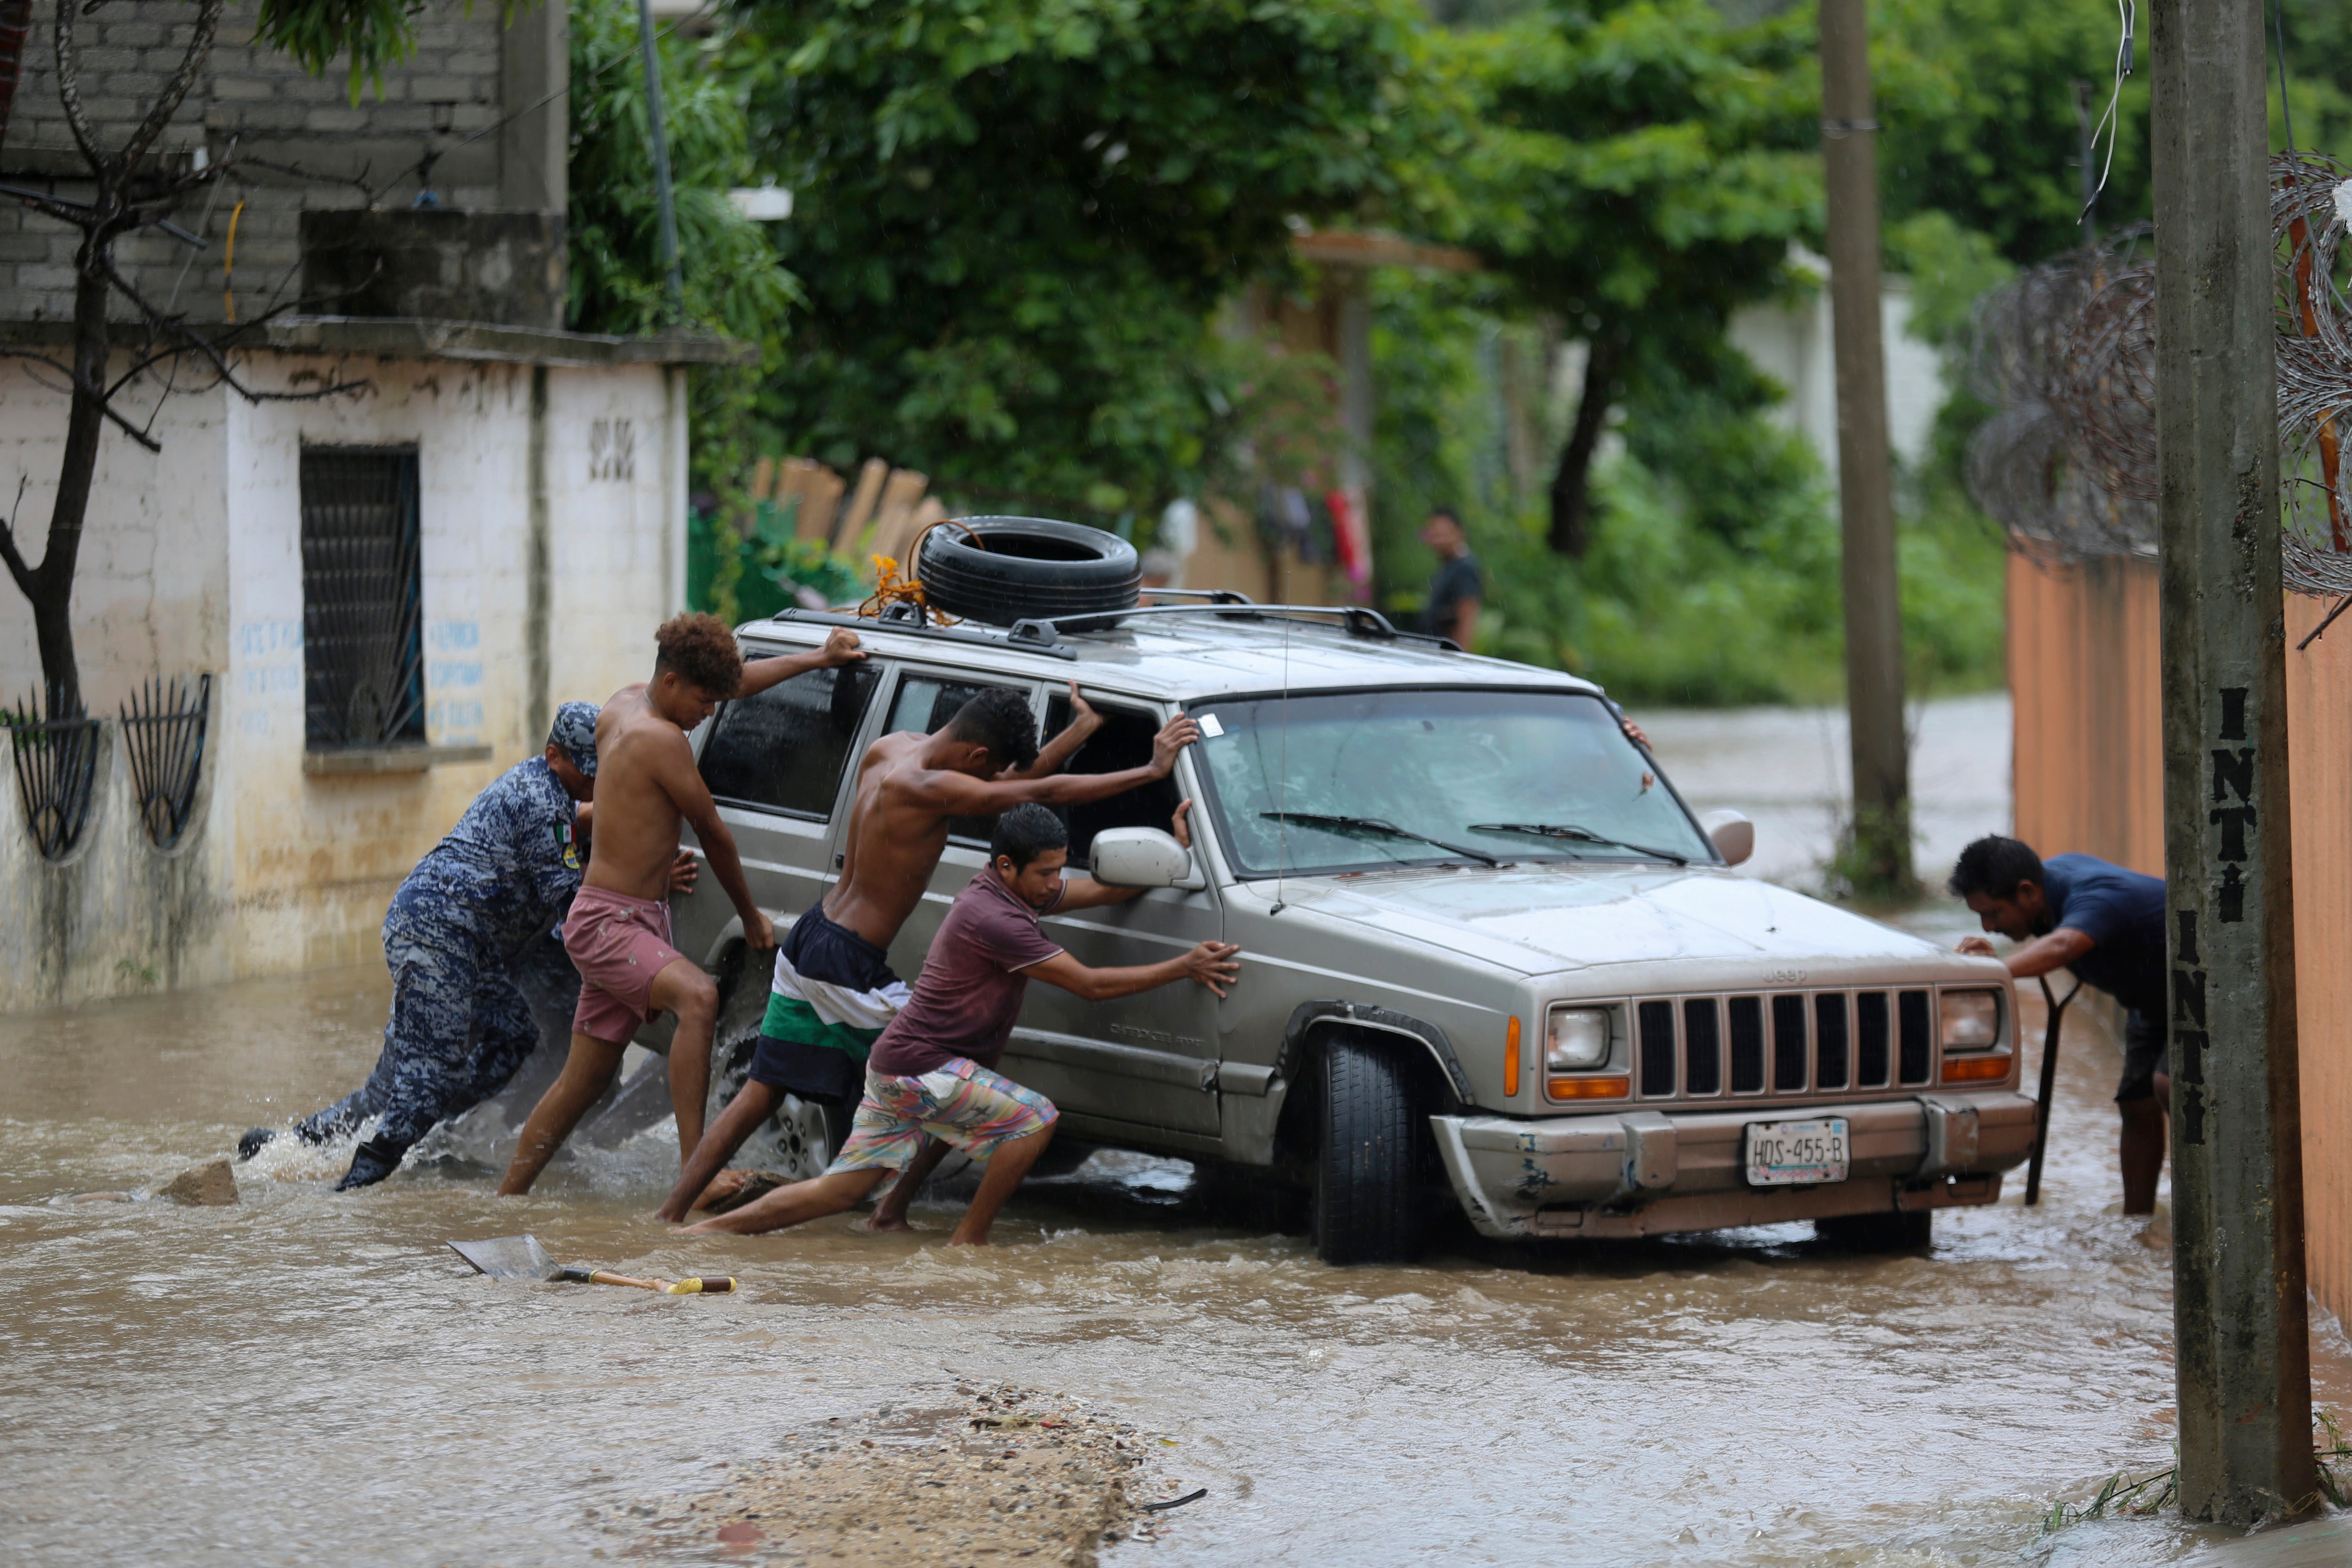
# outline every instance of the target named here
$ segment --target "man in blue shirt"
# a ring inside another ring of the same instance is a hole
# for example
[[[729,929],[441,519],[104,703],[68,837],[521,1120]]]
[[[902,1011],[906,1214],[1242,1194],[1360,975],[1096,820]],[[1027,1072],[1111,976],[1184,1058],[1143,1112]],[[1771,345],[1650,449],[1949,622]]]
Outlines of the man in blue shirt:
[[[419,862],[393,898],[382,934],[394,990],[380,1059],[361,1089],[295,1124],[295,1136],[314,1145],[357,1130],[371,1115],[378,1118],[373,1135],[359,1144],[338,1192],[370,1185],[395,1171],[407,1150],[439,1121],[456,1117],[499,1091],[540,1042],[531,1004],[566,1025],[581,983],[555,932],[583,879],[596,768],[595,704],[570,701],[558,710],[544,752],[510,769],[473,801],[448,836]],[[256,1127],[240,1139],[239,1157],[249,1159],[278,1133]],[[689,851],[674,873],[673,886],[692,880]]]
[[[2126,1215],[2151,1214],[2164,1159],[2169,1084],[2167,1072],[2166,890],[2164,881],[2081,854],[2059,854],[2043,862],[2025,843],[1990,835],[1965,847],[1948,885],[1979,918],[1984,930],[2022,943],[2003,960],[2013,978],[2033,977],[2067,967],[2085,984],[2109,993],[2126,1010],[2125,1062],[2115,1098],[2122,1121],[2120,1153]],[[1969,937],[1959,943],[1960,952],[1990,956],[1995,951],[1984,937]]]

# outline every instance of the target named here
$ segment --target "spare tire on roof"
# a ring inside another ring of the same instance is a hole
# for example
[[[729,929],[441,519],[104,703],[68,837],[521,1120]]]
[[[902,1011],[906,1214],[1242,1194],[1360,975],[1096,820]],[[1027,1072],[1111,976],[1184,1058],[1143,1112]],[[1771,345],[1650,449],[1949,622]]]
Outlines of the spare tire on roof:
[[[916,568],[929,605],[950,615],[995,625],[1130,608],[1137,605],[1141,576],[1139,554],[1129,542],[1097,528],[1049,519],[994,516],[968,518],[934,526],[925,534]],[[982,542],[976,545],[967,528]]]

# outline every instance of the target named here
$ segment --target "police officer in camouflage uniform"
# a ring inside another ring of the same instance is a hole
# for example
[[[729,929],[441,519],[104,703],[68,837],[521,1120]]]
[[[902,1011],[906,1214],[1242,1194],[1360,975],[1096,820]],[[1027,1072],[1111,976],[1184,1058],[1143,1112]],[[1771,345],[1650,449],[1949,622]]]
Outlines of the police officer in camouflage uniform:
[[[476,799],[447,837],[418,863],[392,900],[382,935],[394,989],[383,1051],[365,1085],[346,1099],[295,1124],[295,1136],[313,1145],[355,1130],[372,1115],[380,1119],[335,1190],[345,1191],[378,1183],[398,1167],[406,1151],[438,1122],[461,1114],[501,1089],[540,1042],[531,1005],[568,1021],[581,984],[554,931],[582,881],[594,780],[596,705],[574,701],[561,707],[543,753],[510,769]],[[276,1131],[256,1127],[240,1141],[240,1157],[249,1159]]]

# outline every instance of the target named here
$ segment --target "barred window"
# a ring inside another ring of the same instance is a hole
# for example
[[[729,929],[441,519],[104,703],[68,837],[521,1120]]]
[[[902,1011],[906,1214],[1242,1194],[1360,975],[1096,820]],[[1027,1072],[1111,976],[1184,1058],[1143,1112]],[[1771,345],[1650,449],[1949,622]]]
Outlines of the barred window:
[[[311,751],[420,744],[425,742],[417,451],[414,448],[320,447],[305,447],[299,465],[300,536],[303,569],[307,746]]]

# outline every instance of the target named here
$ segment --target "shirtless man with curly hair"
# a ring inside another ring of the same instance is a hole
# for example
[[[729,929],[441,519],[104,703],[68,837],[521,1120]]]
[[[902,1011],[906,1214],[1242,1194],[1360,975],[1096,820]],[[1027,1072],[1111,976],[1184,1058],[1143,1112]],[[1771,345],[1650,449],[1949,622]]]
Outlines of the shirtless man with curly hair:
[[[624,688],[605,702],[596,723],[597,811],[589,867],[565,921],[564,942],[583,982],[566,1066],[527,1120],[499,1193],[526,1194],[556,1148],[613,1080],[627,1044],[649,1015],[667,1010],[677,1016],[668,1057],[668,1078],[683,1161],[702,1140],[717,993],[710,976],[672,945],[667,894],[679,847],[681,821],[695,827],[703,858],[735,906],[748,942],[760,951],[775,946],[770,922],[751,899],[733,840],[699,774],[688,737],[723,700],[750,696],[803,673],[864,659],[855,634],[837,628],[817,651],[743,663],[733,632],[714,616],[676,616],[656,631],[657,656],[651,681]]]

